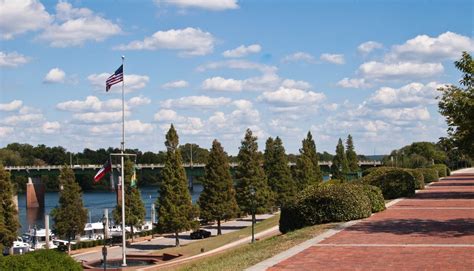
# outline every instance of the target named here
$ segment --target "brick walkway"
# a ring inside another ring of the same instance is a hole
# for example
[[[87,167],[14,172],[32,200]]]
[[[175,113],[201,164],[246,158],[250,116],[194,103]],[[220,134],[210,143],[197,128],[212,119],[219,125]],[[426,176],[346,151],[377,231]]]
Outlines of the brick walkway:
[[[273,266],[268,270],[422,270],[474,270],[474,174],[456,174],[431,185],[412,198],[403,200],[392,206],[385,211],[374,215],[328,238]]]

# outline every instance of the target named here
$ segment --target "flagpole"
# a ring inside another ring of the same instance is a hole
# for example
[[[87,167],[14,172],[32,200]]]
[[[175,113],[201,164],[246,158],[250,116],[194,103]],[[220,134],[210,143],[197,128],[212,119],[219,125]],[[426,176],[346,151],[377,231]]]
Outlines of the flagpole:
[[[123,267],[127,266],[126,261],[126,241],[125,220],[125,187],[124,164],[124,160],[125,142],[124,133],[125,135],[124,122],[125,117],[124,114],[124,83],[125,79],[124,66],[124,61],[125,57],[122,55],[122,66],[123,72],[122,87],[122,131],[121,154],[121,188],[122,222],[122,257],[123,261],[122,265]]]

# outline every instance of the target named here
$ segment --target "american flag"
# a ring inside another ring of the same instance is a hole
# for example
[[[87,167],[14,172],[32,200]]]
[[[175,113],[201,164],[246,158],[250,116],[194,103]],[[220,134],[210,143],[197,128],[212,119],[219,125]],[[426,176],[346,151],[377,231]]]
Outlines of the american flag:
[[[110,76],[106,81],[106,91],[110,91],[109,90],[113,85],[123,81],[123,65],[121,65],[115,72],[115,73]]]

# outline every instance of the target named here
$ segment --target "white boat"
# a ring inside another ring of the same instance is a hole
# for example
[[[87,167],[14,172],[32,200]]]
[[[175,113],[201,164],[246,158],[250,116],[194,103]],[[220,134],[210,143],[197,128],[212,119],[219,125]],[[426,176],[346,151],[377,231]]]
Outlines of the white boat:
[[[20,254],[20,255],[30,251],[30,246],[28,243],[24,242],[22,238],[21,237],[17,237],[17,240],[13,242],[13,254]],[[10,248],[6,247],[3,252],[4,255],[8,255],[10,252]]]
[[[103,223],[101,222],[96,222],[92,223],[88,223],[86,224],[84,229],[84,233],[80,238],[81,241],[90,240],[96,240],[103,239],[104,237],[104,230]]]
[[[28,243],[30,246],[30,250],[45,249],[46,247],[46,230],[44,229],[30,229],[28,232],[24,233],[22,237],[24,241]],[[49,231],[49,249],[56,248],[57,246],[53,244],[54,234]]]

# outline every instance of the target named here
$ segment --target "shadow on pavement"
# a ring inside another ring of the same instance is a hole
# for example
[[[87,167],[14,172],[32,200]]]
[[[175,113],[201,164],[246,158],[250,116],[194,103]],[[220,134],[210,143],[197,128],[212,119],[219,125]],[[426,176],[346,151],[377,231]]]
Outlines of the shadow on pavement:
[[[474,199],[474,192],[458,192],[460,191],[452,192],[439,192],[432,190],[428,190],[430,191],[424,190],[428,192],[424,192],[418,193],[414,196],[410,198],[415,199]]]
[[[175,247],[172,245],[167,245],[149,244],[133,244],[129,246],[127,246],[127,248],[131,248],[139,250],[156,250],[163,249],[171,247]]]
[[[444,221],[417,219],[390,219],[392,220],[374,221],[366,223],[362,223],[352,226],[347,230],[354,231],[359,231],[369,233],[390,233],[403,235],[410,234],[416,234],[446,238],[469,236],[474,235],[474,219],[455,219]]]

